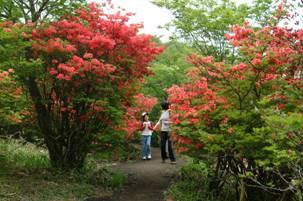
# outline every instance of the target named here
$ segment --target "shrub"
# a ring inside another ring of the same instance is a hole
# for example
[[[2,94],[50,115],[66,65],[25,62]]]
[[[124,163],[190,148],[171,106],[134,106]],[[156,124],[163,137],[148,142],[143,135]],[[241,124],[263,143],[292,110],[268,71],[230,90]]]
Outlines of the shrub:
[[[302,163],[302,135],[303,131],[302,122],[302,59],[302,39],[303,29],[293,30],[276,25],[283,18],[284,12],[282,4],[278,8],[277,13],[267,25],[259,29],[253,28],[246,22],[243,26],[237,25],[232,28],[232,33],[225,36],[238,51],[238,58],[236,63],[231,64],[223,62],[216,62],[214,58],[210,56],[191,55],[187,60],[194,65],[193,69],[189,71],[188,75],[191,82],[172,87],[168,90],[173,107],[174,135],[180,150],[198,160],[211,158],[210,162],[213,178],[212,191],[218,196],[232,186],[233,198],[237,200],[293,200],[298,199],[297,193],[302,192],[302,186],[292,184],[293,178],[297,178],[296,181],[302,182],[302,177],[298,175],[298,171],[290,167]]]
[[[139,34],[140,24],[131,24],[127,23],[131,14],[121,12],[107,13],[96,4],[92,3],[87,7],[82,7],[75,11],[49,23],[34,24],[30,23],[24,25],[7,22],[0,23],[0,42],[4,48],[0,49],[0,68],[4,70],[13,69],[15,73],[15,80],[26,89],[35,109],[37,121],[49,154],[51,166],[61,168],[82,168],[91,144],[98,135],[116,132],[120,132],[124,114],[127,106],[131,105],[143,77],[150,74],[148,66],[155,56],[163,50],[152,41],[152,36]]]

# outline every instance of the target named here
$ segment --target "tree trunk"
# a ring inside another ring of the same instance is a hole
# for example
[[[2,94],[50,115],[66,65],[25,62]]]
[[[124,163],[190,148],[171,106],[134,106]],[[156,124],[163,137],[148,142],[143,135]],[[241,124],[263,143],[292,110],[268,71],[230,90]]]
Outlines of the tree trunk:
[[[80,142],[74,142],[72,147],[68,147],[64,145],[59,147],[61,149],[57,150],[56,151],[56,147],[53,147],[49,148],[49,153],[51,160],[51,165],[56,168],[68,169],[81,168],[83,167],[84,163],[87,153],[87,149],[86,149],[82,146]],[[58,152],[60,152],[61,150],[61,155],[58,157]]]
[[[35,108],[37,113],[38,124],[40,129],[42,133],[47,147],[49,152],[49,156],[52,167],[57,168],[71,169],[75,168],[79,168],[83,167],[84,161],[86,156],[88,152],[88,147],[90,143],[90,139],[86,133],[84,129],[74,129],[77,131],[66,130],[64,134],[55,132],[61,129],[56,129],[57,125],[53,123],[49,113],[41,95],[37,84],[34,78],[28,78],[26,82],[26,86],[28,87],[29,93],[34,103]]]
[[[246,192],[245,183],[242,181],[241,180],[240,187],[240,196],[239,201],[246,201]]]

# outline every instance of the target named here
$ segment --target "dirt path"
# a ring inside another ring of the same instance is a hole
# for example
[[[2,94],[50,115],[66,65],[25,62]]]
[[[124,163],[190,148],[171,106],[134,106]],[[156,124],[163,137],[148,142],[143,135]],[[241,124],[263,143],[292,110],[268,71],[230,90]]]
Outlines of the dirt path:
[[[179,168],[184,164],[184,161],[180,159],[178,160],[176,165],[171,165],[168,159],[163,165],[160,155],[160,148],[152,148],[152,160],[143,161],[143,160],[130,163],[121,163],[114,168],[122,171],[128,176],[128,182],[125,188],[119,196],[118,201],[162,201],[164,192],[168,187],[171,180],[176,173]]]
[[[164,192],[168,187],[170,182],[176,173],[179,168],[184,164],[184,160],[177,158],[177,165],[172,165],[168,159],[166,163],[161,163],[160,150],[159,148],[152,148],[152,160],[144,161],[143,160],[125,163],[120,163],[116,165],[115,169],[123,171],[127,177],[127,182],[124,189],[118,197],[120,197],[116,200],[123,201],[162,201]]]
[[[168,159],[166,163],[162,163],[160,155],[160,148],[152,148],[152,159],[147,161],[141,160],[126,162],[116,163],[111,166],[113,170],[121,171],[127,176],[127,181],[123,189],[119,192],[115,192],[113,196],[94,198],[89,198],[84,201],[163,201],[165,189],[166,191],[171,181],[176,174],[179,169],[185,164],[186,160],[177,156],[177,164],[172,165]]]

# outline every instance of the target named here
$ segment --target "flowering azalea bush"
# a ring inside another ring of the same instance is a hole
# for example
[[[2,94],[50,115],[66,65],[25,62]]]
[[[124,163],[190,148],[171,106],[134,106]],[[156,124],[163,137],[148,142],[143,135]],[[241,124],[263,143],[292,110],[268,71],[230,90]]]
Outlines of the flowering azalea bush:
[[[16,124],[22,122],[21,117],[18,113],[20,108],[14,106],[13,104],[15,99],[20,99],[21,92],[21,88],[12,87],[14,83],[10,78],[10,74],[14,73],[13,69],[9,69],[8,71],[2,71],[0,74],[0,85],[1,91],[6,93],[1,93],[0,98],[1,110],[0,108],[1,126],[1,130],[5,129],[4,127],[8,125],[10,121],[11,122]]]
[[[28,136],[23,136],[27,138],[32,138],[32,133],[34,132],[34,128],[32,123],[33,115],[31,111],[32,109],[31,103],[26,99],[26,95],[21,87],[17,83],[14,79],[15,78],[15,74],[13,69],[7,69],[9,70],[0,72],[0,92],[1,90],[0,99],[0,125],[1,135],[10,136],[14,135],[16,137],[21,135],[26,131],[30,131]]]
[[[138,87],[143,77],[150,74],[148,66],[155,56],[163,50],[151,41],[152,36],[137,34],[142,24],[131,24],[127,21],[132,14],[123,14],[119,11],[115,13],[107,13],[96,4],[90,4],[89,6],[78,9],[72,14],[63,16],[60,20],[37,26],[33,24],[21,25],[3,23],[1,27],[2,38],[6,45],[11,48],[10,58],[14,58],[14,63],[1,58],[2,63],[15,70],[17,79],[27,90],[34,104],[40,129],[43,134],[53,166],[71,168],[82,166],[90,144],[98,133],[109,133],[117,130],[123,119],[124,108],[131,104],[131,98],[137,93]],[[20,51],[16,54],[12,49]]]
[[[219,193],[229,181],[234,181],[237,185],[235,199],[253,198],[253,200],[274,200],[283,198],[289,200],[299,195],[302,190],[302,175],[299,174],[300,168],[294,169],[302,164],[303,142],[302,134],[303,130],[302,123],[302,77],[303,29],[295,30],[279,26],[275,23],[282,18],[282,9],[280,5],[278,13],[268,25],[257,30],[246,23],[242,26],[237,25],[232,28],[232,33],[226,36],[230,43],[238,49],[239,55],[236,63],[230,64],[226,62],[217,62],[210,56],[204,57],[197,55],[190,55],[188,61],[195,67],[187,73],[192,82],[172,87],[168,90],[173,109],[174,136],[180,150],[198,159],[207,157],[216,158],[214,176],[215,188]],[[260,188],[274,194],[254,194]]]

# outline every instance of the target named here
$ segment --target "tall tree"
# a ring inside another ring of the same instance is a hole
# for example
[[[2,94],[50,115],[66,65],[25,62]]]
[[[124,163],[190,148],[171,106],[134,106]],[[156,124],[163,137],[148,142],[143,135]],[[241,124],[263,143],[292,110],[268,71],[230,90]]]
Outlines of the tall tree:
[[[235,1],[229,0],[156,0],[152,1],[157,5],[171,10],[175,18],[169,26],[176,30],[176,37],[184,39],[194,47],[203,55],[213,55],[217,61],[221,61],[234,55],[235,49],[231,46],[225,38],[225,34],[229,33],[230,25],[241,24],[248,18],[262,18],[269,15],[272,0],[256,0],[252,5],[242,4],[237,5]]]
[[[36,22],[40,20],[43,21],[51,18],[55,18],[63,14],[70,13],[74,9],[82,5],[86,5],[86,0],[0,0],[0,20],[10,20],[16,22],[22,22],[26,23],[30,21],[32,22]]]

